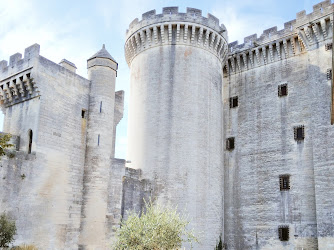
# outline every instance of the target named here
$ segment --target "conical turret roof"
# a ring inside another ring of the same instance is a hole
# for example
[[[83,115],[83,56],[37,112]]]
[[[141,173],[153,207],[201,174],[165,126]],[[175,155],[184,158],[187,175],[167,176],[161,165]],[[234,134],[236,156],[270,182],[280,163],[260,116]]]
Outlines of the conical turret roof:
[[[89,60],[96,58],[106,58],[111,60],[115,62],[116,63],[117,63],[116,61],[105,48],[105,44],[104,43],[101,50],[100,50],[88,59]]]

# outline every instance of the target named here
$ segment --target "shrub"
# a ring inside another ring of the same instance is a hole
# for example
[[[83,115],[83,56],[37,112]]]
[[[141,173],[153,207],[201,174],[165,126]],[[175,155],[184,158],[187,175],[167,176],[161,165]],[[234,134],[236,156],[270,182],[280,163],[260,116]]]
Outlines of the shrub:
[[[128,249],[139,250],[178,249],[181,247],[183,242],[188,242],[191,244],[198,241],[193,232],[186,229],[189,223],[189,221],[184,217],[177,213],[176,208],[164,208],[158,205],[154,205],[150,201],[145,208],[146,211],[140,216],[134,212],[130,212],[128,219],[122,222],[120,227],[116,232],[116,241],[112,248],[117,250]]]
[[[33,245],[22,245],[20,246],[19,246],[11,248],[11,250],[38,250],[38,248]]]
[[[0,215],[0,247],[8,247],[9,244],[14,240],[14,236],[16,233],[16,226],[14,221],[11,221],[4,213]]]

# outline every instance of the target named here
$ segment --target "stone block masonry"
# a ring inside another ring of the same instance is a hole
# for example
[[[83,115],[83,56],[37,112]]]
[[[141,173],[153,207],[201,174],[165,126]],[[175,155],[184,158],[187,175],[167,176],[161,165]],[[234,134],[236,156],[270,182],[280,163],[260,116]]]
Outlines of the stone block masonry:
[[[332,73],[333,4],[327,0],[314,6],[313,13],[299,12],[294,20],[285,23],[282,31],[274,27],[265,30],[259,37],[255,34],[245,37],[243,45],[236,42],[228,43],[227,29],[217,18],[209,14],[205,18],[199,9],[187,8],[186,13],[179,12],[178,7],[165,7],[160,15],[154,10],[144,13],[141,20],[134,19],[126,33],[125,58],[131,70],[131,88],[128,137],[129,135],[128,160],[114,159],[116,127],[123,116],[124,91],[114,92],[118,64],[104,47],[87,60],[88,79],[77,75],[75,65],[65,59],[57,64],[41,56],[39,44],[34,44],[26,49],[23,56],[19,53],[12,55],[8,61],[0,61],[0,105],[5,115],[4,132],[13,134],[14,154],[2,158],[0,164],[0,212],[5,211],[15,220],[18,229],[15,244],[33,244],[42,249],[106,249],[111,246],[117,228],[130,211],[143,212],[144,200],[153,199],[156,203],[178,205],[179,211],[187,213],[193,229],[200,237],[201,243],[194,245],[195,249],[213,249],[221,235],[226,249],[334,249],[334,181],[333,128],[331,124],[333,85]]]

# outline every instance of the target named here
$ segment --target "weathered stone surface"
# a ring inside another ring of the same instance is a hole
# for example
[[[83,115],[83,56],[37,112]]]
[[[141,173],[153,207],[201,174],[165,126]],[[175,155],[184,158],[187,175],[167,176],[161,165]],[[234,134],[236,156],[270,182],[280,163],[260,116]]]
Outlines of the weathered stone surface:
[[[141,22],[136,18],[131,24],[126,36],[125,55],[131,70],[131,88],[128,161],[114,158],[116,127],[123,116],[124,91],[114,92],[118,64],[104,47],[86,61],[89,73],[88,80],[76,74],[74,64],[64,59],[59,65],[39,55],[40,47],[36,43],[25,50],[24,55],[16,53],[7,61],[0,61],[0,106],[5,114],[4,132],[14,135],[11,141],[15,146],[10,157],[4,156],[0,163],[0,212],[6,211],[15,221],[18,229],[15,244],[33,244],[42,249],[105,249],[109,247],[122,218],[126,219],[128,210],[143,211],[144,200],[152,199],[159,203],[178,205],[179,211],[188,213],[192,228],[200,235],[201,245],[195,245],[195,249],[213,249],[221,234],[227,249],[334,249],[334,228],[333,224],[334,204],[334,157],[333,128],[331,124],[333,83],[331,79],[332,51],[328,49],[333,37],[333,4],[327,0],[315,5],[312,13],[299,12],[294,20],[285,23],[282,31],[274,27],[265,30],[259,37],[255,34],[246,37],[243,44],[234,41],[228,45],[226,27],[214,16],[203,17],[200,10],[188,8],[186,13],[179,13],[177,7],[165,7],[161,15],[152,10],[143,14]],[[279,226],[289,226],[289,241],[280,241],[278,231]],[[281,175],[289,176],[290,190],[280,191]],[[295,140],[295,129],[304,125],[304,140]],[[225,147],[226,139],[234,136],[234,149]],[[230,109],[230,98],[238,96],[238,106]],[[281,84],[287,85],[287,96],[279,96]]]

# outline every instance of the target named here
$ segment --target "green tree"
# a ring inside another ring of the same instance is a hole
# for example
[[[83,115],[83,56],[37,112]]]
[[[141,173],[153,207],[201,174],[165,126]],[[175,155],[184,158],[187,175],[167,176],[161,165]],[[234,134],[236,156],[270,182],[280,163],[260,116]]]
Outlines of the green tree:
[[[215,250],[223,250],[224,249],[221,237],[221,234],[219,237],[219,240],[215,248]]]
[[[166,250],[179,249],[182,245],[183,242],[188,242],[191,244],[198,241],[193,232],[186,229],[189,222],[186,218],[178,213],[175,208],[165,207],[154,205],[151,202],[146,204],[145,211],[140,216],[134,212],[130,212],[128,219],[122,222],[120,227],[116,232],[116,241],[112,248],[119,250],[125,249],[138,250],[159,250],[163,249]]]
[[[15,221],[11,221],[3,212],[0,216],[0,247],[8,247],[9,244],[14,240],[14,236],[16,233],[16,228]]]
[[[10,135],[12,134],[8,134],[2,133],[0,135],[0,158],[8,153],[8,150],[7,149],[13,146],[15,145],[9,143],[10,140],[12,136]]]

